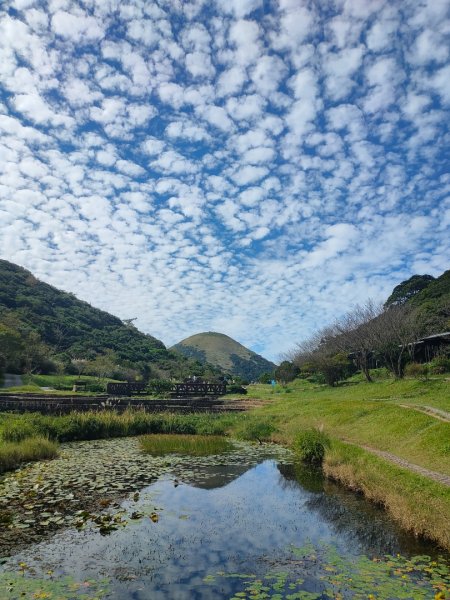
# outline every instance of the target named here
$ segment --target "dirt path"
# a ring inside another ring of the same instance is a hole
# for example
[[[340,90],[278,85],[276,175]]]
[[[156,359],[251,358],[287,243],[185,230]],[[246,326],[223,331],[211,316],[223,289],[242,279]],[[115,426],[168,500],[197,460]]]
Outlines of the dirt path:
[[[443,410],[428,406],[414,405],[401,404],[400,406],[403,408],[423,413],[445,422],[450,422],[450,413]]]
[[[22,379],[20,375],[15,374],[11,374],[5,373],[4,378],[3,388],[16,387],[18,387],[22,385]]]
[[[450,487],[450,476],[430,470],[405,460],[391,453],[373,448],[369,446],[356,444],[345,440],[346,442],[359,447],[390,462],[431,479],[448,487]]]

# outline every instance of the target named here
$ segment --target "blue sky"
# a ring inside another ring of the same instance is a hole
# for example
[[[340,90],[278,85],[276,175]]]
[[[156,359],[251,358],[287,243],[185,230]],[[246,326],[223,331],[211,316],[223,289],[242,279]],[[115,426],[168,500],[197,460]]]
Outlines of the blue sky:
[[[449,268],[450,183],[448,110],[450,102],[449,1],[292,0],[128,0],[6,0],[0,8],[0,255],[31,270],[36,276],[124,319],[137,317],[136,326],[170,345],[199,331],[221,331],[273,360],[351,306],[368,298],[384,300],[395,285],[417,272],[438,275]]]

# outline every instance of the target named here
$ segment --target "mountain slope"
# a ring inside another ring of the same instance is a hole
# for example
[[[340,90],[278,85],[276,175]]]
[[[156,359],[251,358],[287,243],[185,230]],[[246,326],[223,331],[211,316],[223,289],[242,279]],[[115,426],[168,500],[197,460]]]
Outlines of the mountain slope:
[[[238,342],[224,334],[213,332],[205,332],[188,337],[172,347],[171,349],[179,352],[187,357],[196,359],[203,363],[208,363],[218,367],[227,373],[238,376],[250,381],[256,379],[264,372],[272,372],[276,367],[276,365],[242,345]]]
[[[151,336],[143,333],[112,315],[76,298],[73,294],[64,292],[38,280],[28,271],[8,261],[0,260],[0,324],[21,335],[23,340],[28,340],[32,336],[39,336],[40,340],[47,346],[52,356],[56,356],[64,362],[74,357],[86,359],[90,359],[111,349],[121,361],[128,361],[138,368],[148,365],[166,373],[177,376],[180,371],[191,371],[190,367],[196,367],[193,363],[166,349],[162,342]],[[197,375],[203,374],[203,367],[197,364]]]
[[[396,286],[386,302],[385,306],[400,304],[408,304],[418,309],[419,318],[427,325],[431,333],[442,331],[450,328],[450,270],[446,270],[443,274],[436,278],[429,275],[415,275]]]

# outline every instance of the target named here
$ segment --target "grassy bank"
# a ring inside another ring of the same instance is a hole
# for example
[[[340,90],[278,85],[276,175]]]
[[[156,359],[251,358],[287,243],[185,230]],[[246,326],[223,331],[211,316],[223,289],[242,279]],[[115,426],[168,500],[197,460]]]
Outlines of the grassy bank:
[[[298,379],[287,387],[287,392],[279,386],[273,392],[269,386],[260,385],[250,386],[248,396],[268,399],[267,405],[254,411],[254,415],[271,421],[276,427],[275,439],[284,443],[291,444],[298,430],[312,427],[323,428],[331,437],[390,452],[399,457],[426,468],[450,475],[450,423],[416,410],[422,406],[430,406],[450,413],[450,381],[443,377],[427,381],[407,380],[401,381],[383,380],[370,384],[363,382],[355,382],[335,388],[315,385]]]
[[[450,488],[444,486],[389,463],[359,448],[334,440],[331,449],[327,451],[323,468],[326,475],[340,482],[348,488],[361,492],[370,500],[383,505],[401,526],[417,535],[432,539],[444,548],[450,549],[450,519],[444,516],[450,514]]]

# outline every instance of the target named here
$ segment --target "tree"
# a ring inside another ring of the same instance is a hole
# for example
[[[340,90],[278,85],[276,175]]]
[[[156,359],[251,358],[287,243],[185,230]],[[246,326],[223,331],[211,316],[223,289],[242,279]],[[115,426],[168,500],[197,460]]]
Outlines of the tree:
[[[25,372],[30,374],[44,370],[51,370],[53,366],[49,358],[50,351],[47,345],[43,343],[38,332],[32,331],[26,335],[24,342],[22,356]]]
[[[15,330],[1,323],[0,324],[0,369],[11,369],[18,370],[23,350],[23,343],[21,335]]]
[[[78,357],[72,357],[70,363],[71,365],[75,370],[78,376],[79,379],[81,376],[86,370],[90,362],[86,359]]]
[[[258,378],[258,382],[262,384],[270,384],[273,379],[273,374],[267,372],[263,372]]]
[[[106,353],[97,355],[93,361],[91,361],[88,367],[90,372],[96,375],[99,380],[101,380],[112,376],[114,372],[117,367],[117,362],[118,362],[116,354],[111,350],[107,349]]]
[[[283,361],[275,371],[275,379],[284,385],[294,380],[300,371],[299,367],[292,362],[285,360],[287,361]]]
[[[368,300],[364,305],[358,305],[340,319],[335,322],[334,327],[334,336],[332,339],[332,343],[337,351],[348,354],[355,362],[356,366],[361,370],[368,382],[372,381],[370,374],[370,366],[373,353],[373,336],[371,324],[383,311],[382,306],[375,304],[372,300]]]
[[[370,323],[370,331],[373,351],[383,362],[396,378],[402,378],[404,374],[404,369],[408,356],[413,357],[415,344],[424,334],[424,325],[418,317],[418,310],[406,304],[391,305]]]

